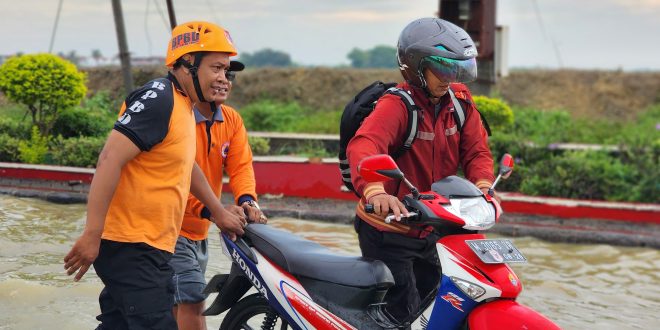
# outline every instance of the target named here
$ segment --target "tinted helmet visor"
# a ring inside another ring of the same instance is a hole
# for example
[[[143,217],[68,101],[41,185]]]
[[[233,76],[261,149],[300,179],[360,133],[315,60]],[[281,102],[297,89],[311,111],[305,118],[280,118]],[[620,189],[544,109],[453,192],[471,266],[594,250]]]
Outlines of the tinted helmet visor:
[[[451,83],[455,82],[466,83],[474,81],[477,76],[477,64],[475,58],[464,60],[459,60],[436,56],[428,56],[423,58],[421,64],[421,68],[427,68],[439,79],[444,82]]]

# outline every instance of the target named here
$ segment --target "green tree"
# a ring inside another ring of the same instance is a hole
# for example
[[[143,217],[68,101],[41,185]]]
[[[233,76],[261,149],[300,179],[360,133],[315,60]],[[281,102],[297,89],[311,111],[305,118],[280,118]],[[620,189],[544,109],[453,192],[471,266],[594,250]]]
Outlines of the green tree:
[[[369,50],[369,61],[370,67],[375,68],[397,68],[396,52],[396,48],[389,46],[384,46],[380,45],[382,46],[377,46]]]
[[[248,67],[264,67],[268,66],[277,67],[285,67],[292,66],[292,62],[288,53],[267,48],[254,52],[253,54],[247,53],[241,54],[240,60]]]
[[[0,90],[13,102],[25,105],[32,119],[32,124],[37,127],[42,137],[48,137],[52,128],[60,113],[79,104],[87,92],[85,84],[86,75],[69,62],[55,55],[49,54],[31,54],[18,57],[13,57],[6,61],[0,68]]]
[[[103,56],[100,50],[99,49],[95,49],[91,51],[91,56],[94,60],[95,61],[97,66],[98,66],[100,60],[103,59]]]
[[[380,45],[368,50],[362,50],[355,47],[347,56],[351,61],[351,65],[356,68],[397,68],[396,53],[396,48],[390,46]]]
[[[349,54],[347,56],[351,62],[351,66],[357,68],[366,68],[368,64],[369,60],[369,56],[368,53],[363,50],[357,48],[353,48]]]
[[[485,96],[474,96],[473,99],[476,104],[477,108],[486,119],[490,126],[494,131],[498,131],[504,132],[514,124],[514,115],[512,110],[506,103],[499,99]]]

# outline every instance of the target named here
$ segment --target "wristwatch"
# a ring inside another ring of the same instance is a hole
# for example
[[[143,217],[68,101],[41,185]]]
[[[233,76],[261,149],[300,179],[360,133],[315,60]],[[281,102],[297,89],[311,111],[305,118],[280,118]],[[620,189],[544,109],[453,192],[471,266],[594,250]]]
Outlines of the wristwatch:
[[[260,210],[260,208],[257,202],[253,200],[248,200],[244,202],[243,201],[242,205],[246,204],[259,210]]]

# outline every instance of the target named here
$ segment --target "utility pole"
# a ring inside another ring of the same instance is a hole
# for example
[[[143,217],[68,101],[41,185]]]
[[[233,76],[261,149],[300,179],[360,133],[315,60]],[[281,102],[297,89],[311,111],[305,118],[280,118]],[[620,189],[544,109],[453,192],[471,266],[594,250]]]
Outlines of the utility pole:
[[[48,53],[52,53],[53,46],[57,28],[58,28],[58,24],[60,16],[63,0],[60,0],[58,6],[57,10],[56,17],[53,28],[51,38]]]
[[[119,49],[119,57],[121,62],[122,72],[124,83],[125,93],[130,93],[133,89],[133,80],[131,70],[130,57],[130,53],[127,45],[125,29],[121,4],[120,0],[112,0],[112,4]]]
[[[167,3],[168,12],[170,23],[171,29],[174,29],[176,26],[177,25],[175,15],[174,9],[173,5],[172,0],[168,0],[166,1]]]
[[[439,0],[438,14],[439,18],[452,22],[465,30],[472,38],[477,48],[478,54],[477,60],[478,72],[478,77],[476,81],[468,84],[475,94],[489,95],[492,88],[496,82],[497,78],[495,64],[495,53],[496,47],[495,43],[496,25],[496,0]]]

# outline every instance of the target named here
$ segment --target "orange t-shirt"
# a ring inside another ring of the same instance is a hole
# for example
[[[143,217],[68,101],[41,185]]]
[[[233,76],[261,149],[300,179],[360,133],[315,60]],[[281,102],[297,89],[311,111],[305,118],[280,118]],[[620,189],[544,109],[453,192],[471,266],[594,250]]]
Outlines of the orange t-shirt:
[[[173,76],[168,76],[169,80],[164,78],[153,80],[130,94],[126,99],[122,107],[119,120],[115,123],[114,129],[128,137],[142,152],[124,166],[107,214],[102,238],[113,241],[137,243],[143,242],[155,248],[173,253],[176,241],[179,234],[185,206],[190,188],[192,170],[195,154],[195,128],[191,102],[188,97],[180,91]]]
[[[249,195],[256,201],[255,179],[252,164],[252,153],[248,142],[246,130],[241,117],[236,110],[223,104],[211,120],[207,120],[195,109],[197,151],[195,158],[198,165],[204,173],[216,196],[220,196],[222,188],[223,170],[229,175],[229,183],[236,201],[242,196]],[[189,195],[180,235],[193,240],[202,240],[207,238],[210,221],[200,217],[204,205],[192,195]]]

